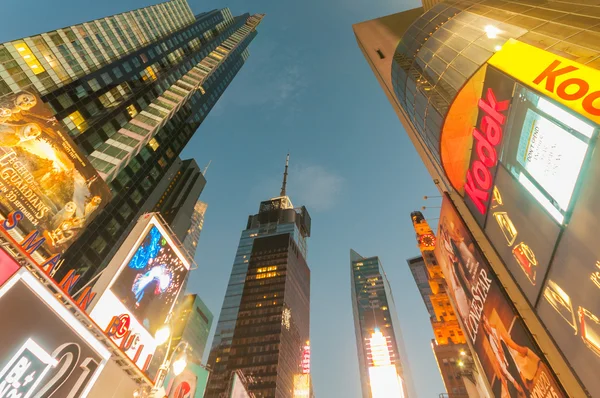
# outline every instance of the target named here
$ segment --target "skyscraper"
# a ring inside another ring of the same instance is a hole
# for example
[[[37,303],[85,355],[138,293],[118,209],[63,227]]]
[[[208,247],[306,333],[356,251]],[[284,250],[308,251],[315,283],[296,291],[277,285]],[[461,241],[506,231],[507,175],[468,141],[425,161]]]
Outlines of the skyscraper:
[[[204,223],[204,219],[207,208],[207,203],[201,201],[197,201],[194,207],[194,211],[191,218],[190,228],[188,229],[186,237],[183,241],[183,245],[186,250],[190,255],[193,258],[195,254],[197,247],[198,242],[203,228]]]
[[[134,220],[146,197],[152,192],[211,109],[248,58],[248,45],[256,35],[256,27],[263,18],[262,14],[233,17],[228,9],[216,10],[194,15],[185,0],[173,0],[164,3],[5,43],[0,46],[0,99],[9,94],[30,90],[39,90],[44,102],[52,108],[56,117],[112,190],[113,199],[65,254],[62,272],[75,267],[85,271],[79,283],[84,283],[105,266],[109,258],[108,254]]]
[[[389,283],[378,257],[364,258],[352,249],[350,253],[351,283],[351,292],[362,394],[362,398],[411,397],[415,397],[409,366],[394,302]]]
[[[287,161],[280,196],[261,202],[258,214],[249,216],[246,228],[242,233],[216,331],[208,363],[212,370],[205,397],[217,398],[228,389],[235,371],[241,371],[253,380],[248,386],[249,391],[261,397],[290,397],[296,381],[309,370],[309,364],[303,362],[309,340],[310,271],[306,261],[306,239],[310,236],[311,220],[306,207],[295,208],[286,193]]]

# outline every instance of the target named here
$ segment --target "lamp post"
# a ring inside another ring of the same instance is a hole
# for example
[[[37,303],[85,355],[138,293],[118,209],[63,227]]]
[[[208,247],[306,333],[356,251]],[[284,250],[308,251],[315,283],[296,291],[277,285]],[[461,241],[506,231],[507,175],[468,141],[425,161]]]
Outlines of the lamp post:
[[[155,398],[154,395],[159,390],[162,385],[171,365],[173,366],[173,373],[176,377],[183,372],[187,366],[187,355],[188,343],[183,341],[178,344],[170,355],[168,355],[171,349],[171,346],[173,339],[170,325],[165,325],[155,333],[155,339],[158,346],[162,345],[168,341],[166,352],[167,355],[158,370],[153,388],[149,391],[144,388],[139,388],[134,391],[133,398]],[[175,359],[178,354],[179,354],[179,358]]]

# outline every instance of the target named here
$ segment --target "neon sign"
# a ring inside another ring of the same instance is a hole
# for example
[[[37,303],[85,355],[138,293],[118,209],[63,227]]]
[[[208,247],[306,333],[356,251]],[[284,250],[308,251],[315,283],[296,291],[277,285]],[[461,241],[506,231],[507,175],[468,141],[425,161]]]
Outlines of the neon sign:
[[[302,360],[301,364],[302,370],[302,374],[309,374],[310,372],[310,355],[311,357],[310,350],[310,345],[308,344],[303,347]]]
[[[490,170],[497,165],[498,159],[498,154],[495,148],[502,142],[503,132],[503,126],[506,121],[506,115],[502,113],[507,111],[509,107],[509,100],[497,101],[496,97],[493,90],[490,87],[487,91],[485,101],[482,97],[478,102],[478,106],[485,114],[481,120],[479,129],[473,128],[473,138],[476,143],[474,152],[475,160],[471,162],[471,166],[467,172],[465,187],[465,192],[471,199],[480,213],[485,214],[487,210],[487,204],[493,183],[493,177]]]

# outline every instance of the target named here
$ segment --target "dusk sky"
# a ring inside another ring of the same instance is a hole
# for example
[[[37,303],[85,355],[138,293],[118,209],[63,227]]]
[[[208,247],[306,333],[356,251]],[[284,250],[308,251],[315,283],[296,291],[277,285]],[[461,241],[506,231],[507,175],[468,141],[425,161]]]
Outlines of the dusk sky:
[[[202,167],[212,160],[207,176],[208,183],[200,198],[209,204],[196,258],[199,268],[192,273],[188,290],[199,294],[213,312],[216,325],[241,231],[245,228],[248,215],[257,213],[260,201],[278,196],[286,153],[291,152],[288,192],[295,206],[306,205],[312,217],[312,234],[308,242],[308,263],[311,269],[311,321],[312,372],[316,398],[360,398],[358,366],[350,292],[350,248],[365,256],[380,256],[391,285],[417,391],[420,398],[436,398],[444,389],[430,345],[433,335],[426,310],[405,260],[418,254],[409,214],[425,205],[436,207],[440,202],[423,201],[423,196],[438,194],[433,183],[357,45],[351,24],[420,6],[419,0],[216,0],[204,1],[188,0],[195,13],[228,6],[234,15],[250,12],[268,14],[258,28],[259,34],[251,44],[248,61],[182,153],[183,160],[193,156]],[[158,3],[154,0],[3,0],[0,42],[7,41]],[[438,209],[424,210],[425,217],[436,218]]]

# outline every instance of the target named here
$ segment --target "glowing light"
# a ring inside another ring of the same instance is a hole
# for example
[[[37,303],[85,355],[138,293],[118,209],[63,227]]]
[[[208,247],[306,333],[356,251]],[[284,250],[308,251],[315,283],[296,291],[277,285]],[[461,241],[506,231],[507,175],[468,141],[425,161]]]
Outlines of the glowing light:
[[[294,375],[294,392],[293,397],[298,398],[309,397],[310,393],[310,379],[308,374],[300,374],[298,375]]]
[[[502,46],[500,45],[496,45],[494,48],[494,49],[496,52],[501,50],[502,48]]]
[[[462,356],[466,356],[466,352],[464,351],[460,351],[460,355]]]
[[[491,39],[497,38],[497,36],[501,31],[496,27],[492,25],[486,25],[484,28],[484,30],[486,34],[487,37]]]
[[[167,342],[168,338],[170,337],[171,331],[169,327],[170,326],[164,326],[158,330],[155,335],[156,344],[161,345]]]
[[[389,365],[387,366],[381,366],[369,367],[369,378],[372,398],[386,398],[395,397],[403,398],[405,397],[402,385],[402,379],[397,374],[395,365]]]
[[[291,324],[291,311],[289,308],[285,308],[283,311],[282,316],[282,325],[286,327],[287,330],[290,330]]]
[[[369,338],[370,346],[371,358],[373,366],[384,366],[391,365],[391,359],[390,357],[387,339],[379,330],[380,329],[375,329],[375,331],[370,339]]]
[[[464,367],[464,362],[462,361],[458,361],[458,363],[457,363],[459,367],[462,367],[460,368]]]
[[[174,362],[172,366],[173,368],[173,372],[176,376],[181,374],[185,369],[187,366],[187,360],[185,355],[183,355],[183,356],[179,358]]]
[[[302,359],[301,364],[302,370],[302,374],[309,374],[310,372],[310,357],[311,357],[309,341],[303,348]]]

